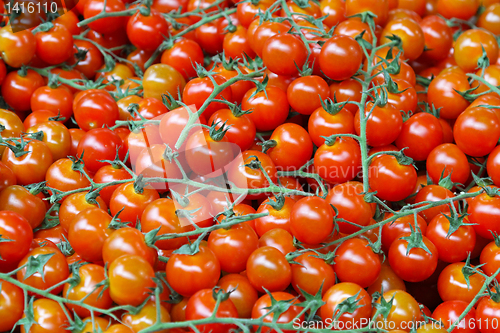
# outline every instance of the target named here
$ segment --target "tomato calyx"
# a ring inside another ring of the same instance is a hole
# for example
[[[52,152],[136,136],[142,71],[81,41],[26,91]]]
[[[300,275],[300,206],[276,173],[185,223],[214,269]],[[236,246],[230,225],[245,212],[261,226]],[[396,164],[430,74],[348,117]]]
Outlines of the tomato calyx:
[[[224,51],[217,56],[214,59],[215,64],[220,64],[227,71],[232,71],[236,69],[239,65],[237,60],[230,57],[227,59],[225,55],[225,51]]]
[[[147,184],[147,181],[144,180],[144,176],[142,174],[138,176],[134,182],[133,186],[134,188],[134,192],[137,194],[141,194],[144,192],[144,188]]]
[[[118,211],[112,218],[110,222],[107,227],[109,229],[117,230],[128,225],[128,223],[124,222],[123,222],[119,219],[119,215],[122,213],[125,208],[124,206],[123,208]],[[137,226],[140,226],[140,224],[137,224]]]
[[[55,74],[53,74],[49,72],[48,75],[48,79],[47,86],[52,89],[55,89],[62,85],[61,84],[59,81],[59,76]]]
[[[247,115],[252,113],[253,112],[249,110],[245,110],[247,111],[242,110],[241,105],[235,104],[231,105],[230,104],[229,108],[233,116],[237,118]]]
[[[453,233],[454,233],[462,226],[475,225],[472,223],[464,223],[464,219],[469,215],[466,213],[460,215],[455,212],[454,210],[450,210],[450,213],[442,213],[444,216],[449,222],[449,229],[446,238],[450,238]]]
[[[226,133],[232,125],[227,126],[227,120],[221,125],[219,124],[222,122],[213,122],[209,130],[209,134],[211,139],[217,142],[221,141],[224,137]],[[219,129],[217,127],[220,125]]]
[[[44,268],[47,263],[52,257],[55,253],[56,252],[52,253],[42,254],[35,256],[29,256],[29,257],[26,264],[26,269],[24,277],[24,280],[28,279],[28,278],[37,273],[39,273],[43,280],[44,278]]]
[[[269,198],[265,205],[267,205],[271,206],[274,210],[279,211],[283,208],[285,203],[285,199],[284,195],[280,193],[275,196],[275,199]]]
[[[484,263],[476,266],[472,266],[470,263],[470,251],[469,253],[464,266],[462,267],[461,271],[463,275],[466,282],[468,288],[470,288],[470,282],[469,277],[475,274],[479,274],[479,273],[478,269],[482,266],[486,264]]]
[[[172,195],[172,196],[177,203],[181,205],[181,207],[186,207],[188,206],[190,202],[188,198],[187,197],[180,194],[172,189],[170,191]]]
[[[403,151],[409,148],[405,147],[399,151],[387,151],[377,152],[373,154],[369,157],[369,161],[372,161],[375,157],[383,155],[390,155],[395,157],[399,165],[403,165],[405,166],[412,165],[414,160],[410,157],[405,155]]]
[[[85,195],[85,199],[87,203],[95,205],[99,205],[98,204],[97,200],[96,200],[99,195],[99,190],[101,189],[97,189],[97,190],[90,191]]]
[[[0,138],[0,146],[4,146],[11,150],[15,157],[18,158],[30,153],[30,151],[26,151],[25,149],[26,145],[27,142],[25,142],[23,136],[18,140],[15,140],[9,139],[14,144],[8,143]]]
[[[335,315],[333,319],[334,321],[339,319],[343,314],[347,313],[351,314],[353,313],[359,308],[363,307],[365,305],[360,305],[359,302],[362,299],[356,299],[358,298],[361,291],[360,289],[356,294],[349,297],[341,302],[336,306],[335,311],[334,310]]]
[[[193,243],[191,243],[185,244],[176,250],[171,253],[175,254],[194,255],[198,253],[200,251],[199,247],[201,242],[201,239],[204,237],[200,237]],[[204,234],[206,235],[206,231]]]
[[[245,167],[249,167],[249,168],[254,170],[258,170],[262,168],[261,162],[259,160],[257,156],[253,155],[252,155],[248,157],[248,159],[253,158],[251,161],[246,164],[244,164]]]
[[[349,99],[343,102],[337,102],[336,96],[335,92],[334,94],[333,101],[329,98],[320,101],[323,108],[327,113],[333,116],[340,112],[345,106],[349,101]]]
[[[17,71],[17,74],[21,77],[26,77],[28,73],[28,67],[24,65]]]
[[[45,135],[43,131],[37,131],[39,132],[30,133],[26,134],[27,137],[34,140],[42,141]]]
[[[488,288],[486,288],[488,292],[489,296],[492,301],[496,303],[500,303],[500,286],[497,280],[494,280],[494,284],[493,288]],[[492,289],[493,289],[495,290],[493,291]]]
[[[58,243],[56,245],[61,252],[62,253],[67,257],[68,257],[74,254],[75,252],[72,247],[68,240],[67,241],[66,236],[62,235],[63,239]]]
[[[411,233],[407,236],[400,237],[408,243],[406,252],[406,256],[408,256],[411,250],[415,248],[419,248],[425,250],[428,254],[432,255],[432,253],[429,249],[425,244],[423,240],[423,235],[419,227],[418,226],[416,220],[415,223],[415,228],[414,226],[410,224],[409,226],[411,230]]]
[[[491,185],[493,185],[493,182],[491,178],[489,177],[485,177],[481,178],[476,175],[472,170],[471,172],[474,183],[478,186],[482,188],[488,187]]]
[[[472,88],[468,89],[464,91],[459,91],[455,89],[453,89],[454,91],[465,99],[469,102],[473,102],[478,96],[479,98],[479,94],[472,94],[475,90],[479,88],[479,85]]]
[[[25,186],[25,187],[29,192],[30,194],[35,195],[39,194],[40,193],[45,190],[46,186],[46,181],[41,182],[28,185]]]
[[[232,289],[227,292],[223,291],[225,290],[217,286],[212,289],[212,296],[214,300],[215,300],[219,303],[221,303],[229,299],[231,293],[233,293],[236,289],[237,288]]]
[[[401,68],[400,59],[402,52],[400,49],[399,51],[395,57],[393,58],[391,62],[388,62],[387,59],[380,57],[381,62],[385,63],[385,67],[383,63],[382,66],[384,72],[384,70],[389,74],[396,75],[400,73]],[[391,54],[392,56],[392,52],[391,50]]]
[[[140,117],[141,117],[143,121],[144,119],[145,118],[141,116],[139,112],[139,104],[135,103],[131,103],[127,108],[126,111],[133,117],[139,116]]]
[[[318,292],[314,295],[308,293],[298,286],[297,286],[302,296],[305,300],[303,302],[295,304],[296,306],[301,307],[308,307],[309,312],[307,320],[313,321],[316,313],[323,305],[328,304],[322,299],[323,290],[323,286],[324,282],[323,281],[320,287],[319,286]]]
[[[81,173],[84,173],[84,162],[83,160],[84,152],[83,150],[81,155],[76,157],[71,156],[67,157],[73,162],[71,167],[73,171],[77,171]]]
[[[263,153],[267,153],[268,150],[277,146],[277,141],[273,139],[262,142],[259,142],[258,145],[260,145],[262,147],[262,151]]]
[[[284,313],[292,306],[294,301],[298,298],[298,296],[289,300],[284,300],[276,301],[271,292],[265,288],[263,288],[266,293],[270,298],[272,304],[268,307],[263,308],[271,313],[273,313],[273,318],[279,318],[280,315]]]
[[[173,110],[182,106],[181,105],[168,91],[167,94],[163,94],[161,95],[162,101],[162,103],[166,106],[168,110]]]
[[[449,190],[450,190],[457,185],[461,185],[463,184],[454,183],[451,181],[451,177],[452,173],[448,174],[447,176],[443,178],[444,173],[446,169],[443,169],[442,173],[439,180],[438,185]]]

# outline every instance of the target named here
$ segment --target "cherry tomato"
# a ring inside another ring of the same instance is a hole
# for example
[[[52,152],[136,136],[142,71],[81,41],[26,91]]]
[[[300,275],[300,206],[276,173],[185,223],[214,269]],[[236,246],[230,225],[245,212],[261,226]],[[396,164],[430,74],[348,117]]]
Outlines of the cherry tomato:
[[[366,324],[371,316],[372,312],[371,297],[362,287],[354,283],[348,282],[341,282],[329,288],[323,296],[323,300],[326,304],[321,307],[319,314],[324,323],[334,329],[347,329],[349,324],[354,328],[362,328],[365,322]],[[356,308],[351,311],[344,311],[342,314],[339,308],[341,303],[346,304],[347,300],[352,300],[352,304],[356,304]],[[332,321],[332,317],[337,320]]]
[[[184,296],[191,296],[200,290],[214,287],[217,283],[220,277],[220,265],[218,260],[214,253],[206,245],[200,244],[199,251],[192,255],[188,254],[174,253],[170,258],[166,267],[167,281],[172,288],[178,293]]]
[[[114,302],[120,305],[128,305],[137,306],[143,302],[149,295],[151,288],[155,289],[155,283],[153,279],[155,276],[153,268],[146,260],[139,256],[135,255],[123,255],[115,260],[111,263],[108,270],[109,286],[109,295]]]
[[[291,282],[292,276],[291,268],[284,255],[278,250],[272,247],[267,246],[256,249],[250,256],[247,261],[246,268],[248,278],[253,287],[258,291],[263,292],[264,288],[271,292],[285,290]]]

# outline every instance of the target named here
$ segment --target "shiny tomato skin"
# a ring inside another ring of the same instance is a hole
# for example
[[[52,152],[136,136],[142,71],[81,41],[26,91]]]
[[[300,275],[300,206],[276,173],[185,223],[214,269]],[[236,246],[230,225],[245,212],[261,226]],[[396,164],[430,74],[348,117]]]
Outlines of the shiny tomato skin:
[[[420,282],[430,277],[436,269],[438,261],[438,251],[434,244],[426,237],[422,236],[423,244],[428,248],[429,252],[422,248],[413,248],[408,251],[408,241],[401,238],[407,237],[411,234],[404,234],[392,243],[389,249],[389,262],[395,273],[404,280],[410,282]]]
[[[113,0],[104,2],[100,0],[87,0],[84,8],[83,15],[85,19],[87,19],[96,16],[104,10],[107,12],[116,12],[125,10],[125,4],[120,0]],[[89,28],[101,34],[106,34],[113,33],[124,27],[127,21],[125,16],[119,16],[115,17],[111,17],[101,18],[92,22],[88,24]]]
[[[441,177],[444,178],[451,174],[451,181],[455,183],[465,184],[470,174],[470,167],[466,156],[456,145],[449,143],[445,143],[434,148],[430,153],[426,162],[427,172],[429,176],[434,183],[438,183]]]
[[[279,291],[263,295],[255,303],[252,310],[252,318],[255,319],[264,316],[263,322],[269,323],[273,322],[273,314],[269,314],[269,309],[272,305],[271,295],[275,301],[290,301],[291,305],[288,309],[279,315],[275,322],[280,323],[288,323],[292,322],[300,324],[304,319],[304,314],[300,315],[301,311],[301,307],[294,305],[300,302],[293,295],[286,292]],[[263,326],[261,330],[262,333],[275,333],[276,331],[269,327]],[[282,330],[283,333],[293,333],[297,330]],[[257,329],[256,325],[253,329]]]
[[[322,101],[330,97],[330,89],[326,81],[319,76],[313,75],[310,76],[300,77],[296,79],[288,86],[287,93],[288,100],[291,106],[295,111],[305,115],[310,115],[315,110],[321,106],[321,101]]]
[[[0,329],[4,331],[9,331],[13,329],[16,322],[22,318],[24,311],[24,301],[23,290],[19,287],[9,282],[2,280],[0,280],[2,287],[0,291],[0,304],[2,304],[0,307],[0,314],[2,317],[2,321],[0,325]]]
[[[361,64],[363,57],[363,53],[361,48],[357,42],[351,37],[343,35],[337,35],[327,40],[325,44],[322,47],[319,57],[319,65],[324,75],[333,80],[340,81],[348,79],[357,72]],[[333,65],[342,63],[342,66]]]
[[[57,249],[45,246],[47,247],[39,247],[34,249],[27,253],[25,257],[20,261],[18,266],[20,267],[26,264],[30,257],[36,258],[43,255],[51,256],[50,258],[43,267],[43,276],[40,272],[36,272],[32,275],[26,278],[27,268],[25,267],[17,272],[17,279],[25,284],[38,289],[45,290],[65,280],[69,275],[69,268],[65,256]],[[51,290],[51,294],[58,295],[63,289],[63,284]]]
[[[64,158],[56,161],[48,168],[45,178],[47,186],[57,190],[65,192],[87,187],[90,186],[90,182],[83,173],[78,170],[73,170],[73,162],[68,158]],[[88,170],[84,166],[83,171],[89,174]]]
[[[80,128],[86,131],[93,129],[99,129],[105,126],[110,127],[114,125],[116,120],[119,118],[119,109],[114,99],[106,92],[101,90],[96,92],[92,92],[85,95],[80,100],[75,100],[74,108],[74,116],[76,121]]]
[[[378,255],[373,252],[367,240],[354,238],[345,241],[337,248],[334,267],[336,271],[337,278],[342,282],[352,282],[364,288],[370,286],[377,278],[381,269],[381,263]]]
[[[238,145],[241,151],[244,151],[248,149],[253,145],[256,133],[256,127],[252,120],[248,117],[234,115],[230,109],[225,108],[217,111],[213,114],[208,121],[208,124],[219,123],[215,128],[220,128],[224,122],[228,126],[230,126],[225,135],[228,141]]]
[[[221,278],[217,284],[222,289],[226,292],[233,290],[228,298],[233,302],[237,310],[239,318],[250,318],[253,306],[258,298],[258,294],[256,290],[252,286],[247,278],[240,274],[228,274]]]
[[[382,155],[371,162],[369,169],[369,179],[370,187],[372,190],[377,192],[377,195],[380,199],[390,201],[397,201],[405,199],[412,194],[417,182],[417,173],[413,165],[406,165],[400,164],[394,156],[390,155]]]
[[[253,287],[258,291],[263,292],[264,288],[272,292],[275,291],[282,291],[286,289],[290,283],[292,278],[291,268],[284,255],[278,250],[272,247],[266,247],[257,248],[250,256],[247,261],[246,268],[248,278]]]
[[[436,108],[441,108],[440,113],[440,117],[447,119],[455,119],[471,104],[456,91],[463,92],[470,89],[470,85],[465,74],[458,71],[447,71],[440,74],[432,80],[427,91],[427,96],[428,102]]]
[[[151,290],[155,288],[156,284],[153,280],[155,276],[153,268],[146,260],[139,256],[135,255],[123,255],[115,260],[110,264],[108,269],[109,283],[109,293],[112,300],[119,305],[128,305],[137,306],[143,302],[148,297]]]
[[[425,160],[433,149],[442,143],[443,139],[443,131],[438,119],[432,115],[427,113],[417,113],[404,123],[402,130],[396,141],[396,146],[400,149],[407,147],[404,151],[405,155],[409,156],[415,160],[420,161]]]
[[[370,220],[374,214],[374,206],[364,201],[364,197],[361,193],[364,191],[361,183],[353,181],[338,185],[330,189],[325,200],[336,208],[338,212],[337,218],[341,218],[354,223],[360,226],[365,226],[369,224]],[[340,232],[350,234],[359,230],[360,228],[344,222],[338,221],[339,229]],[[355,210],[351,208],[355,206]]]
[[[295,238],[301,242],[312,245],[319,244],[326,240],[332,232],[334,227],[333,218],[335,213],[329,204],[324,199],[314,196],[302,198],[294,204],[290,216],[290,228]]]
[[[95,207],[85,209],[73,218],[68,229],[68,240],[73,248],[81,257],[83,259],[90,262],[101,262],[103,258],[102,253],[103,245],[105,241],[111,234],[114,230],[108,228],[112,218],[104,209]]]
[[[490,153],[497,144],[497,142],[500,137],[500,121],[493,111],[489,109],[480,107],[472,107],[461,113],[455,122],[453,130],[455,141],[458,147],[462,151],[466,154],[475,157],[481,157]]]
[[[368,144],[373,147],[377,147],[387,145],[393,143],[398,137],[401,132],[403,125],[403,119],[400,111],[396,107],[389,103],[384,106],[377,106],[373,107],[373,103],[369,102],[365,108],[365,114],[368,118],[366,125],[366,136]],[[355,115],[354,122],[355,130],[358,135],[360,134],[360,111],[358,110]]]
[[[330,145],[326,142],[317,149],[314,155],[314,167],[316,171],[321,178],[333,184],[341,184],[354,179],[357,175],[361,168],[361,151],[358,142],[348,136],[344,138],[336,138],[334,142]]]
[[[420,190],[417,194],[415,198],[415,203],[427,201],[439,201],[454,197],[455,195],[448,189],[444,187],[437,185],[427,185]],[[426,210],[419,212],[422,216],[428,223],[437,215],[442,212],[445,213],[450,211],[450,207],[446,203],[441,205],[437,206],[425,209]],[[457,202],[453,203],[458,207]]]
[[[173,254],[170,258],[166,267],[167,281],[172,288],[178,293],[187,297],[191,296],[200,290],[208,288],[213,288],[217,283],[220,277],[220,265],[218,260],[214,253],[205,245],[201,244],[197,253],[193,255],[183,254]]]
[[[267,152],[278,169],[288,171],[297,170],[309,161],[313,152],[313,145],[310,137],[307,131],[299,125],[291,123],[286,123],[277,127],[273,132],[270,139],[276,141],[276,146],[270,148]],[[294,154],[289,154],[292,150]]]
[[[149,51],[154,51],[162,43],[164,36],[168,35],[169,29],[169,24],[157,9],[150,9],[149,15],[143,15],[139,12],[136,13],[128,20],[126,29],[127,35],[131,43],[138,48]]]
[[[26,255],[30,249],[30,245],[33,238],[33,231],[28,221],[24,217],[17,213],[9,211],[0,211],[0,231],[3,239],[10,239],[10,242],[4,242],[0,243],[0,270],[3,271],[18,263]]]
[[[490,63],[495,63],[498,57],[499,51],[499,47],[494,35],[489,31],[481,29],[469,29],[460,35],[457,39],[454,45],[454,58],[460,68],[467,72],[477,69],[477,65],[478,61],[482,55],[484,50]]]
[[[432,219],[427,227],[425,234],[428,239],[436,246],[439,256],[439,260],[451,263],[462,261],[466,259],[469,253],[473,252],[476,242],[476,233],[472,225],[463,225],[461,226],[449,236],[448,235],[450,228],[450,221],[447,219],[446,214],[438,214]]]
[[[462,313],[467,309],[468,303],[463,301],[457,300],[452,301],[446,301],[442,303],[436,308],[432,314],[432,318],[438,321],[440,320],[445,328],[449,328],[452,324],[458,320]],[[456,327],[452,332],[455,333],[480,333],[478,326],[476,322],[476,312],[474,308],[472,308],[459,323]]]
[[[47,145],[50,150],[52,154],[53,160],[56,161],[62,158],[66,158],[69,154],[71,149],[71,137],[70,133],[68,129],[65,125],[60,122],[56,121],[48,121],[33,126],[27,129],[26,133],[35,133],[40,132],[44,133],[42,141]]]
[[[25,144],[24,152],[25,151],[29,152],[17,158],[10,148],[5,150],[2,156],[2,162],[13,171],[16,176],[18,185],[25,185],[42,182],[45,178],[45,174],[53,162],[52,152],[44,142],[36,140],[31,140]]]
[[[262,58],[264,65],[271,71],[279,75],[294,75],[298,73],[298,69],[302,69],[303,66],[307,58],[307,50],[305,45],[299,37],[288,33],[279,33],[269,38],[263,45]]]
[[[109,295],[109,290],[104,290],[104,286],[96,286],[105,279],[105,272],[104,267],[96,264],[88,264],[78,268],[78,273],[80,278],[79,283],[71,287],[69,283],[64,284],[63,294],[65,298],[75,301],[82,300],[85,296],[84,304],[103,309],[111,307],[113,301],[111,299]],[[71,310],[76,312],[81,318],[91,316],[91,312],[83,307],[73,304],[67,303],[67,307]],[[73,272],[69,277],[73,277]]]
[[[3,189],[0,193],[0,211],[8,211],[17,213],[25,218],[29,222],[30,226],[34,229],[40,225],[45,217],[46,209],[44,201],[39,197],[31,193],[23,187],[18,185],[13,185]]]
[[[274,208],[269,203],[270,200],[277,201],[278,199],[274,198],[270,198],[264,201],[258,208],[256,213],[268,213],[268,215],[259,218],[255,220],[255,229],[258,235],[261,236],[272,229],[279,228],[283,229],[291,233],[290,226],[290,221],[291,211],[295,203],[294,200],[289,197],[284,197],[284,202],[282,207]]]
[[[35,322],[27,332],[24,325],[21,326],[20,333],[41,333],[45,332],[60,333],[67,333],[66,327],[70,326],[70,320],[72,320],[72,314],[69,319],[66,314],[68,310],[64,308],[61,304],[53,300],[43,298],[33,301],[33,315]],[[22,317],[26,317],[26,313],[25,315]]]
[[[353,114],[348,110],[347,105],[337,113],[333,115],[329,113],[322,107],[319,108],[314,111],[309,118],[308,125],[308,132],[314,144],[319,147],[326,141],[322,136],[328,137],[335,134],[355,134],[354,118]]]
[[[422,314],[418,302],[407,292],[400,290],[391,290],[389,291],[384,291],[382,296],[387,302],[391,302],[392,298],[392,305],[386,318],[380,315],[375,318],[375,325],[384,329],[405,329],[405,331],[409,331],[410,322],[422,320]],[[373,315],[375,312],[377,307],[373,307]],[[380,299],[376,302],[380,304]]]
[[[270,185],[267,179],[261,170],[256,168],[252,168],[247,166],[243,167],[243,165],[250,163],[257,158],[266,173],[273,182],[277,182],[277,172],[276,167],[269,156],[261,152],[254,150],[248,150],[241,153],[242,161],[241,165],[233,164],[228,173],[228,179],[240,188],[254,189],[267,187]],[[250,199],[262,199],[266,197],[266,193],[260,193],[258,194],[250,194],[246,197]]]
[[[154,267],[157,256],[157,252],[146,244],[145,238],[143,233],[135,228],[127,227],[123,227],[117,230],[112,231],[106,236],[102,245],[102,260],[109,265],[119,258],[125,255],[132,255],[140,257],[152,267]]]
[[[214,313],[217,300],[214,298],[212,289],[202,289],[191,296],[186,306],[186,320],[196,320],[208,318]],[[234,318],[238,317],[238,313],[236,307],[230,299],[227,299],[220,302],[215,313],[215,318]],[[196,325],[197,329],[203,332],[223,333],[237,327],[233,324],[227,324],[213,323],[211,324],[204,324]]]
[[[343,326],[351,325],[361,327],[363,322],[370,318],[372,313],[371,296],[360,286],[354,283],[348,282],[341,282],[329,288],[323,296],[323,301],[326,303],[319,309],[319,314],[324,323],[332,325],[332,322],[328,323],[334,316],[338,317],[337,322],[339,330]],[[352,296],[357,302],[357,308],[351,312],[345,312],[341,314],[339,310],[338,305]]]
[[[44,86],[44,81],[40,74],[31,69],[27,69],[26,74],[13,71],[8,73],[1,86],[1,93],[6,103],[16,111],[30,111],[30,99],[33,93],[40,87]]]
[[[73,38],[71,33],[63,24],[55,24],[53,28],[45,32],[41,31],[35,34],[36,42],[36,56],[49,65],[57,65],[69,59],[73,54]]]
[[[469,221],[474,224],[473,227],[477,235],[478,235],[487,239],[493,239],[491,232],[497,233],[497,235],[500,231],[498,227],[498,220],[500,216],[498,213],[498,208],[500,204],[500,197],[495,196],[491,197],[486,193],[482,193],[470,200],[468,209]]]
[[[197,64],[203,64],[203,52],[199,44],[195,41],[185,38],[177,39],[171,48],[164,51],[161,57],[161,63],[171,66],[184,76],[186,80],[197,75],[194,67]]]
[[[208,246],[213,252],[218,259],[222,270],[231,273],[240,273],[246,269],[246,262],[251,253],[258,248],[258,237],[255,231],[247,224],[237,224],[226,230],[222,228],[211,232],[208,241]]]
[[[87,169],[92,172],[97,172],[99,168],[107,164],[106,162],[99,162],[102,160],[106,160],[113,161],[115,158],[118,150],[120,160],[123,160],[125,156],[125,151],[122,139],[114,132],[106,128],[96,128],[87,132],[78,145],[77,155],[82,157],[83,160]]]
[[[258,131],[266,131],[273,130],[286,121],[289,111],[289,104],[287,99],[286,92],[275,86],[270,86],[266,88],[266,93],[261,91],[254,94],[257,88],[253,88],[247,91],[243,98],[242,105],[242,110],[252,110],[252,113],[247,115],[254,123]]]
[[[202,78],[195,78],[188,82],[183,90],[182,97],[183,102],[187,105],[195,105],[197,110],[199,110],[206,100],[214,90],[214,86],[210,78],[206,77]],[[217,110],[228,107],[227,105],[221,102],[210,102],[203,112],[204,117],[207,119]],[[230,87],[225,87],[215,98],[220,100],[224,99],[227,101],[232,101],[232,91]],[[223,77],[219,75],[214,75],[213,78],[218,85],[224,84],[227,80]]]
[[[464,272],[465,263],[461,262],[455,262],[446,266],[440,274],[438,280],[438,292],[442,300],[445,301],[460,300],[468,303],[471,302],[480,290],[485,282],[485,277],[477,273],[471,275],[466,278]],[[477,270],[482,273],[480,269]],[[474,266],[470,267],[474,269]]]

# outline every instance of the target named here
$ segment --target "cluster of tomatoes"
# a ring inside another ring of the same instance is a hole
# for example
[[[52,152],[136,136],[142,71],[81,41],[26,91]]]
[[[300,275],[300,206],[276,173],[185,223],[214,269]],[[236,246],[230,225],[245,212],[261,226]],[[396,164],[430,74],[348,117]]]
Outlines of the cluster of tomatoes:
[[[27,333],[92,332],[119,333],[158,332],[325,332],[329,331],[442,333],[449,332],[491,333],[500,331],[500,144],[500,60],[497,36],[500,32],[500,1],[496,0],[194,0],[80,0],[74,8],[35,6],[32,0],[20,0],[5,6],[0,38],[0,81],[1,87],[0,142],[0,332],[16,330]]]

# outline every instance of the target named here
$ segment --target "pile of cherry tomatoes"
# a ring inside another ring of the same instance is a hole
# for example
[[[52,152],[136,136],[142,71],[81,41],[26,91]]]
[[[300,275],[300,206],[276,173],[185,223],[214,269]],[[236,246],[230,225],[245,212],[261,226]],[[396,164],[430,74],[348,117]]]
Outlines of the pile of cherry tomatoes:
[[[0,332],[46,333],[231,332],[348,332],[485,333],[500,332],[500,58],[498,40],[500,33],[500,0],[99,0],[59,3],[18,0],[4,3],[0,32]]]

